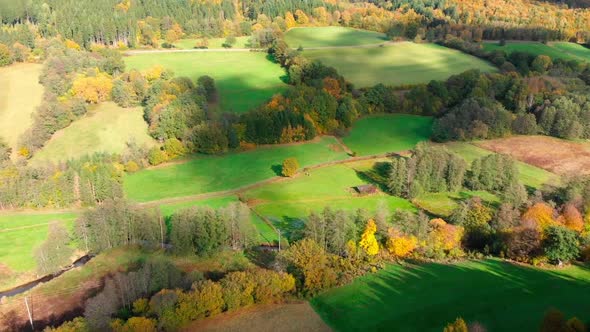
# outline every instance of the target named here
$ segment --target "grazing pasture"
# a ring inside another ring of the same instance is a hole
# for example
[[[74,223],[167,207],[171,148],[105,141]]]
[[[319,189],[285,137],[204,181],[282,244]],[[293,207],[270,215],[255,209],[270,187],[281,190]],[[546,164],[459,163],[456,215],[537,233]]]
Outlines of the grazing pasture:
[[[394,327],[398,331],[442,331],[445,325],[460,316],[468,322],[479,322],[489,331],[533,331],[539,328],[546,310],[552,307],[558,308],[568,317],[576,316],[584,320],[590,310],[590,304],[577,301],[590,295],[590,271],[587,267],[575,266],[552,270],[521,266],[497,260],[467,261],[454,264],[418,264],[390,265],[378,272],[357,279],[350,285],[330,290],[312,299],[311,304],[329,326],[338,331],[367,331],[388,330]]]
[[[508,53],[517,52],[524,52],[536,55],[546,55],[554,59],[574,60],[583,61],[590,61],[590,50],[579,44],[563,42],[558,42],[546,44],[530,41],[531,42],[518,41],[516,42],[507,42],[504,46],[500,46],[498,42],[484,42],[483,45],[484,50],[489,51],[501,50]]]
[[[519,171],[520,179],[524,185],[533,188],[540,188],[544,185],[551,185],[555,186],[560,184],[560,177],[557,175],[541,167],[542,165],[530,163],[526,160],[521,159],[513,155],[517,161],[517,166]],[[488,141],[481,141],[474,144],[458,142],[446,143],[445,145],[449,150],[461,156],[468,163],[468,167],[475,159],[491,154],[495,150],[482,148],[483,146],[488,144]],[[506,151],[516,147],[513,147],[508,144],[505,151],[498,151],[496,152],[512,154]],[[522,148],[526,149],[526,145],[521,147]]]
[[[304,27],[294,28],[285,33],[285,40],[291,48],[296,48],[301,47],[305,48],[326,47],[357,46],[362,45],[367,45],[384,43],[388,40],[385,34],[377,32],[365,30],[343,27],[332,26],[330,27]]]
[[[485,149],[499,153],[508,154],[521,161],[559,175],[590,174],[590,144],[586,143],[570,141],[546,136],[514,136],[512,137],[477,142],[476,145]]]
[[[263,52],[194,52],[184,53],[147,53],[130,56],[124,59],[128,68],[144,70],[160,64],[165,68],[172,70],[176,76],[186,76],[196,81],[200,76],[208,75],[214,78],[219,94],[220,106],[223,111],[242,113],[257,107],[269,99],[275,94],[283,91],[288,87],[281,79],[286,75],[283,69],[277,64],[267,59],[267,54]]]
[[[64,223],[69,228],[71,228],[76,217],[75,213],[49,214],[35,214],[15,213],[13,214],[0,214],[0,256],[0,264],[10,269],[10,277],[5,280],[0,276],[0,288],[8,288],[12,285],[17,284],[22,279],[30,279],[36,277],[32,272],[36,268],[36,264],[33,254],[34,249],[44,241],[47,237],[48,229],[48,225],[52,222],[56,221]]]
[[[147,125],[143,118],[143,112],[141,108],[124,109],[111,102],[99,104],[96,108],[90,110],[86,116],[74,122],[69,126],[57,132],[53,136],[40,151],[36,153],[31,162],[37,164],[44,161],[57,162],[80,157],[97,152],[120,153],[124,151],[128,143],[133,141],[140,146],[150,147],[157,143],[147,133]]]
[[[393,115],[384,115],[367,117],[356,121],[348,136],[343,138],[343,142],[354,152],[361,156],[379,154],[390,152],[397,152],[414,148],[417,143],[430,139],[433,119],[428,117],[409,115],[395,114]]]
[[[426,83],[432,80],[444,80],[453,75],[458,74],[470,69],[478,69],[484,72],[492,72],[497,70],[494,66],[473,56],[458,51],[434,44],[420,44],[409,42],[401,42],[381,47],[331,49],[321,50],[304,50],[302,54],[309,59],[320,61],[326,65],[336,68],[338,72],[357,87],[368,87],[381,83],[392,86]]]
[[[380,205],[388,208],[392,211],[397,209],[416,210],[408,200],[379,193],[368,195],[360,195],[354,191],[353,187],[370,182],[363,173],[369,170],[373,163],[366,162],[353,162],[311,170],[306,174],[300,174],[295,178],[265,185],[247,192],[243,194],[245,200],[251,205],[255,211],[269,219],[275,227],[279,228],[289,236],[303,227],[303,221],[311,212],[320,212],[327,206],[352,212],[361,208],[372,212]]]
[[[142,202],[167,198],[193,195],[234,189],[277,176],[280,172],[283,160],[289,157],[297,158],[302,168],[324,162],[346,159],[347,155],[342,150],[335,139],[331,137],[325,137],[313,142],[260,148],[248,152],[234,153],[218,156],[199,156],[185,163],[143,170],[125,177],[124,186],[128,198]]]
[[[174,43],[174,46],[179,49],[194,49],[196,45],[200,42],[200,39],[192,38],[186,39],[181,39]],[[209,38],[207,40],[209,49],[219,49],[223,48],[223,44],[225,43],[226,38]],[[236,43],[231,48],[249,48],[249,42],[250,36],[241,36],[236,38]]]
[[[36,109],[41,104],[43,93],[43,87],[39,82],[39,75],[42,68],[42,64],[16,64],[6,67],[0,68],[0,136],[15,151],[18,149],[17,144],[19,137],[32,125],[32,116]]]
[[[499,203],[499,199],[494,195],[485,191],[462,191],[458,192],[451,192],[429,193],[424,194],[412,199],[412,203],[416,206],[426,211],[431,214],[445,218],[450,216],[457,207],[459,207],[459,202],[474,197],[478,197],[488,204],[495,204]]]

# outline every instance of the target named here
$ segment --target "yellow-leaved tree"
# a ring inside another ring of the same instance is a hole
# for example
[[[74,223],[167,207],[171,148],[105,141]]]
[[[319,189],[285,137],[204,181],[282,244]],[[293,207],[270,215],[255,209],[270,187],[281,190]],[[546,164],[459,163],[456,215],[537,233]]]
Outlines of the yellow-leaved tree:
[[[379,245],[375,236],[377,229],[376,223],[373,219],[369,219],[369,220],[359,242],[359,247],[364,250],[367,255],[372,256],[376,255],[379,251]]]
[[[388,251],[392,255],[398,258],[405,258],[418,247],[418,239],[414,236],[408,236],[393,228],[388,229],[388,237],[386,245]]]
[[[83,99],[87,102],[92,103],[97,103],[109,100],[113,86],[112,80],[108,74],[97,71],[96,72],[96,76],[78,76],[74,81],[72,87],[72,94]]]

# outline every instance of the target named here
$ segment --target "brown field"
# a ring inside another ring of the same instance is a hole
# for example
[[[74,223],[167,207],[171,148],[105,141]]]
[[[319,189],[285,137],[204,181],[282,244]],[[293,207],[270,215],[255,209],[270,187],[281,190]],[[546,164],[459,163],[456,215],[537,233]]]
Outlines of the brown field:
[[[331,330],[314,311],[307,301],[302,303],[259,305],[244,309],[222,314],[208,319],[197,321],[188,326],[184,331],[221,332],[239,331],[242,332],[258,332],[275,331],[288,332],[311,331],[318,332]]]
[[[586,143],[569,141],[551,137],[543,136],[517,136],[513,137],[477,142],[476,145],[494,152],[508,154],[521,161],[538,167],[560,175],[590,174],[590,144]]]

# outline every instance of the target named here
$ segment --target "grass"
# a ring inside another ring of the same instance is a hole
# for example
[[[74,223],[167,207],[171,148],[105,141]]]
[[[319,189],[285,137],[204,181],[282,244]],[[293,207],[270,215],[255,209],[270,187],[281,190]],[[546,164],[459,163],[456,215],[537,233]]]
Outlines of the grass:
[[[30,214],[19,213],[15,214],[0,214],[0,260],[1,264],[5,265],[14,272],[14,277],[18,278],[22,274],[33,270],[37,267],[33,254],[34,249],[39,245],[47,238],[48,228],[48,224],[54,221],[64,222],[68,228],[71,228],[76,217],[74,213],[52,214]],[[6,283],[0,280],[0,286],[6,286]]]
[[[301,53],[307,58],[320,61],[326,65],[336,68],[339,74],[343,75],[346,79],[358,87],[368,87],[381,83],[394,86],[426,83],[432,80],[444,80],[453,75],[458,74],[470,69],[478,69],[484,72],[491,72],[496,71],[495,67],[482,60],[464,53],[434,44],[418,44],[410,42],[400,42],[390,46],[367,48],[352,48],[333,50],[308,50]]]
[[[329,326],[338,331],[366,331],[389,330],[394,326],[396,331],[442,331],[445,325],[461,316],[468,322],[479,322],[489,331],[533,331],[539,328],[545,311],[551,307],[559,308],[568,317],[577,316],[584,321],[590,308],[590,303],[577,301],[590,295],[590,270],[586,267],[573,266],[557,270],[547,270],[520,266],[496,260],[468,261],[456,264],[429,264],[404,266],[398,265],[389,265],[381,271],[357,279],[350,285],[330,290],[313,299],[311,304]]]
[[[480,197],[485,202],[489,204],[495,204],[499,203],[499,199],[494,195],[485,191],[462,191],[458,192],[426,193],[413,199],[412,203],[431,214],[443,217],[449,217],[459,205],[459,202],[472,197]]]
[[[179,49],[194,49],[197,44],[200,40],[195,38],[189,38],[187,39],[181,39],[174,43],[175,47]],[[219,49],[223,48],[223,43],[225,43],[226,38],[208,38],[208,49]],[[249,48],[248,45],[250,36],[241,36],[236,38],[236,42],[232,48]]]
[[[545,170],[517,160],[517,167],[519,171],[520,179],[524,185],[533,188],[541,188],[544,184],[555,185],[560,185],[560,179],[558,175]],[[446,147],[451,151],[461,156],[469,165],[476,159],[493,153],[493,152],[468,143],[454,142],[445,144]]]
[[[38,82],[42,64],[17,64],[6,67],[0,69],[0,138],[4,139],[9,146],[15,151],[18,149],[17,143],[20,136],[32,125],[32,116],[38,106],[42,102],[43,86]]]
[[[353,46],[383,43],[388,40],[385,34],[371,31],[342,27],[337,27],[308,27],[294,28],[288,31],[285,35],[285,40],[290,47],[295,48],[301,47],[305,48],[343,46]]]
[[[316,169],[309,171],[309,175],[301,174],[295,178],[262,186],[244,193],[243,196],[256,211],[270,220],[274,226],[285,232],[288,237],[303,226],[303,220],[312,212],[320,212],[327,206],[352,212],[358,209],[374,211],[381,203],[392,210],[399,209],[415,210],[414,206],[408,201],[404,199],[383,194],[376,194],[368,196],[360,196],[354,193],[352,187],[358,185],[368,183],[360,173],[371,167],[366,163],[348,163]]]
[[[150,68],[156,65],[161,65],[173,71],[176,76],[186,76],[196,81],[200,76],[208,75],[214,78],[220,97],[220,106],[223,111],[240,113],[253,109],[271,98],[275,94],[283,91],[288,87],[281,79],[286,75],[284,71],[279,65],[268,60],[266,53],[258,52],[191,52],[189,53],[174,53],[142,54],[130,56],[125,59],[128,68],[143,70]]]
[[[584,47],[584,46],[574,43],[560,42],[545,44],[538,42],[522,42],[507,42],[505,46],[500,46],[498,42],[487,42],[483,43],[483,48],[487,51],[502,50],[508,53],[517,52],[525,52],[535,55],[546,55],[554,59],[574,60],[583,61],[590,61],[590,49]]]
[[[334,147],[339,147],[335,139],[330,137],[325,137],[316,142],[301,144],[267,147],[241,153],[235,153],[219,156],[208,156],[198,157],[185,163],[140,171],[126,176],[124,182],[124,187],[128,198],[137,201],[149,201],[173,197],[186,196],[233,189],[271,178],[279,174],[283,160],[289,157],[296,157],[302,167],[310,166],[324,162],[345,159],[348,155]]]
[[[419,142],[428,140],[431,134],[432,125],[433,119],[428,117],[395,114],[397,115],[390,115],[369,117],[358,120],[354,125],[349,135],[343,138],[344,143],[353,151],[360,155],[370,155],[401,151],[411,149]]]
[[[147,134],[147,125],[143,118],[143,112],[141,108],[123,109],[112,102],[99,104],[84,117],[65,128],[55,133],[42,150],[34,155],[31,162],[37,164],[48,161],[55,162],[78,158],[84,155],[97,152],[120,153],[124,151],[128,142],[134,141],[140,146],[152,146],[157,143]]]

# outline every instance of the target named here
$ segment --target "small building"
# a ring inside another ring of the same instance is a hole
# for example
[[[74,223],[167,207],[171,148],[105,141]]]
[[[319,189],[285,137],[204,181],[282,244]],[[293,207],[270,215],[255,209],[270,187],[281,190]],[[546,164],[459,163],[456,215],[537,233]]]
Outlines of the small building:
[[[364,184],[362,185],[361,185],[353,187],[356,192],[361,195],[368,195],[377,193],[377,187],[371,184]]]

